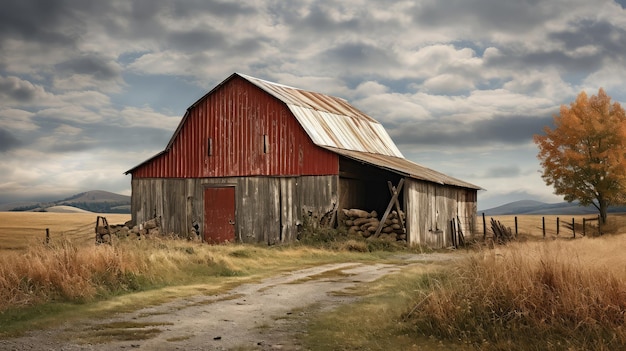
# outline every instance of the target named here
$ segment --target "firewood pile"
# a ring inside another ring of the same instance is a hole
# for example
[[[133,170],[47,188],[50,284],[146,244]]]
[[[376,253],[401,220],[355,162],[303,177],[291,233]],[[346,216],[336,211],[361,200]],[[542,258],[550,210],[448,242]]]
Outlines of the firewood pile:
[[[96,244],[112,244],[112,236],[119,238],[129,237],[131,235],[135,235],[139,240],[142,237],[153,235],[155,236],[161,234],[160,225],[160,218],[154,218],[134,226],[132,226],[131,221],[129,221],[123,224],[109,224],[105,217],[98,216],[97,218],[95,231],[96,235]]]
[[[145,235],[155,236],[161,234],[160,227],[160,218],[156,217],[158,218],[153,218],[138,225],[134,226],[129,231],[129,235],[134,234],[138,236],[147,236]]]
[[[348,229],[348,235],[361,236],[365,238],[376,238],[375,234],[381,224],[376,211],[369,212],[359,209],[342,209],[345,219],[344,223]],[[395,210],[390,212],[384,222],[378,238],[382,240],[397,241],[406,241],[406,232],[403,226],[405,215],[402,211],[399,213]]]

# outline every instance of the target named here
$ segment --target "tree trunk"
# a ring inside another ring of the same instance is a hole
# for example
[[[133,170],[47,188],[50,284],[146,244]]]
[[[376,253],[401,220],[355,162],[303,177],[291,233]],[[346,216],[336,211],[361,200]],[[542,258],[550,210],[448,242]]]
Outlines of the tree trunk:
[[[608,205],[607,201],[600,200],[599,203],[598,210],[599,208],[601,224],[606,224],[607,218]]]

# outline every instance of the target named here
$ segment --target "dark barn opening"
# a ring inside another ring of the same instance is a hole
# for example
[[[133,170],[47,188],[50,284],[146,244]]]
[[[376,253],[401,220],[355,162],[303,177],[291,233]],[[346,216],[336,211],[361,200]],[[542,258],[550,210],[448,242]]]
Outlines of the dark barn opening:
[[[339,162],[340,176],[339,190],[341,203],[339,207],[348,209],[353,208],[369,211],[375,210],[381,216],[386,209],[392,197],[388,184],[389,180],[396,187],[403,177],[399,175],[376,166],[350,159],[345,157],[341,157]],[[398,199],[404,211],[404,199],[403,192],[400,192]]]

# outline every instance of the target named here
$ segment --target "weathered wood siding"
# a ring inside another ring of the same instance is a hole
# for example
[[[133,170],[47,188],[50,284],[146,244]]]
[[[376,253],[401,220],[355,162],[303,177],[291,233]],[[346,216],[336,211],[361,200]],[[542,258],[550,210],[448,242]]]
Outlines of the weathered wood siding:
[[[466,238],[475,234],[476,190],[446,186],[412,179],[407,179],[405,187],[405,204],[407,216],[407,228],[409,244],[413,245],[418,244],[436,248],[446,247],[452,245],[450,221],[454,219],[461,222],[461,228]]]
[[[306,222],[316,225],[337,207],[338,176],[303,176],[301,177],[239,177],[182,179],[170,178],[139,178],[131,180],[133,194],[131,206],[132,219],[136,223],[141,223],[156,216],[161,217],[162,229],[165,233],[174,233],[188,237],[194,222],[198,223],[201,229],[204,224],[203,191],[206,187],[235,186],[236,207],[235,234],[238,242],[274,244],[296,240],[299,226]]]

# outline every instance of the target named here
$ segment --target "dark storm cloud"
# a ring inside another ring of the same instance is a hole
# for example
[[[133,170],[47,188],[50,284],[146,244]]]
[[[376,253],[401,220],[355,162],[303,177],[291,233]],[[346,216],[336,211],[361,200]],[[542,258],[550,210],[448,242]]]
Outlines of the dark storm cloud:
[[[392,65],[397,63],[396,59],[388,54],[386,51],[374,46],[357,42],[351,42],[353,43],[340,44],[320,54],[321,60],[329,65],[335,65],[343,67],[345,69],[349,67],[357,67],[362,68]]]
[[[564,43],[567,50],[575,50],[580,47],[591,46],[602,49],[598,56],[617,56],[621,58],[626,51],[626,29],[617,27],[611,23],[604,21],[594,21],[586,19],[571,24],[572,28],[568,30],[548,34],[549,39]]]
[[[0,76],[0,101],[4,97],[11,101],[16,101],[21,103],[28,102],[32,101],[37,95],[38,91],[37,87],[32,84],[28,81],[22,80],[16,77],[4,77]]]
[[[357,19],[353,18],[342,20],[336,20],[329,14],[329,6],[323,1],[318,1],[310,3],[306,9],[308,11],[302,11],[305,6],[301,3],[293,1],[279,1],[271,4],[269,10],[277,22],[292,26],[294,31],[303,32],[308,32],[312,31],[316,33],[343,30],[353,30],[359,27],[359,23]],[[338,5],[336,4],[330,7],[336,9]],[[364,13],[362,19],[368,14]]]
[[[444,25],[472,28],[474,35],[481,36],[481,31],[496,30],[502,32],[525,32],[531,28],[542,23],[552,15],[552,11],[545,7],[542,2],[538,0],[516,1],[488,0],[454,0],[445,2],[437,1],[423,2],[415,5],[413,15],[417,24],[435,27]]]
[[[504,48],[500,50],[501,55],[489,58],[485,60],[485,67],[503,67],[525,69],[532,67],[537,68],[543,68],[551,66],[564,70],[586,74],[595,71],[603,66],[602,55],[598,53],[592,53],[573,56],[559,50],[528,52],[520,52]]]
[[[210,49],[216,49],[225,45],[224,34],[209,27],[186,31],[175,31],[168,34],[168,40],[171,44],[171,47],[185,51],[194,52]]]
[[[173,2],[173,12],[176,17],[186,17],[195,15],[199,13],[210,13],[221,18],[233,18],[238,16],[254,14],[257,11],[244,2],[234,2],[210,0],[195,0],[191,1],[187,0]]]
[[[121,73],[121,68],[114,62],[103,57],[91,55],[86,55],[86,56],[74,58],[59,64],[55,68],[59,71],[66,73],[83,74],[91,75],[96,78],[102,80],[110,80],[119,77]]]
[[[68,43],[74,41],[66,34],[58,31],[58,25],[71,16],[66,5],[67,2],[62,0],[34,0],[30,1],[18,0],[9,0],[2,2],[0,14],[0,38],[4,39],[9,37],[31,41],[35,41],[59,44],[60,43]]]
[[[0,152],[5,152],[15,148],[21,145],[20,141],[9,131],[5,129],[1,128],[0,129]]]
[[[332,18],[327,9],[323,7],[318,3],[312,3],[308,15],[298,20],[297,25],[308,30],[313,29],[317,32],[322,31],[334,31],[338,30],[345,31],[354,31],[360,27],[360,20],[353,17],[343,20],[336,20]],[[289,13],[285,14],[289,16]]]
[[[544,126],[552,126],[553,118],[549,116],[544,117],[517,116],[513,117],[495,117],[489,120],[482,120],[467,124],[453,123],[449,121],[417,121],[410,124],[395,125],[388,125],[391,137],[400,145],[445,145],[464,146],[480,146],[492,143],[500,143],[513,145],[526,143],[532,140],[534,134],[542,133]]]
[[[562,44],[565,49],[543,49],[532,51],[521,51],[513,47],[500,46],[499,50],[500,55],[485,59],[485,67],[506,67],[520,69],[554,67],[562,71],[575,72],[577,76],[584,77],[601,68],[606,63],[606,59],[611,59],[623,62],[626,49],[626,30],[607,22],[584,19],[570,24],[570,28],[562,31],[547,33],[549,43]],[[591,50],[575,51],[581,48],[591,48]]]

